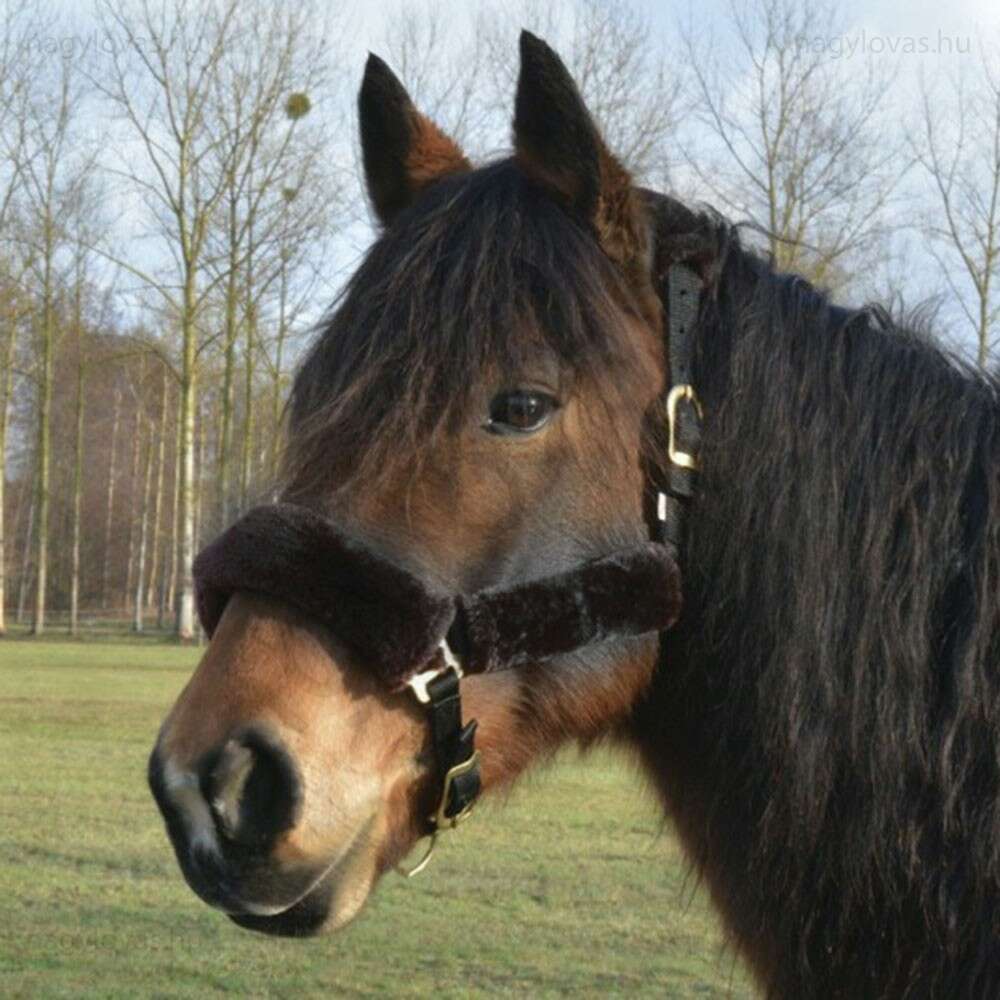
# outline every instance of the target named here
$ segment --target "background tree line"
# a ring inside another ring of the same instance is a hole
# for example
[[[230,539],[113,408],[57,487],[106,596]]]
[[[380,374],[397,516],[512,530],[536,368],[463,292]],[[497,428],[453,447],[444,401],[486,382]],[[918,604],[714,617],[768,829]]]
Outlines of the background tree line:
[[[289,6],[258,0],[98,0],[90,11],[64,16],[24,0],[0,7],[0,633],[11,619],[36,632],[113,621],[195,635],[191,565],[197,547],[247,505],[269,495],[280,460],[280,427],[289,378],[304,339],[372,234],[357,178],[353,97],[359,74],[354,11],[306,1]],[[891,57],[838,59],[832,45],[846,30],[842,11],[832,0],[731,0],[709,26],[679,16],[669,37],[657,35],[642,8],[624,0],[463,7],[432,1],[394,8],[380,48],[425,110],[479,158],[504,150],[521,25],[539,32],[563,53],[611,144],[642,182],[711,204],[735,221],[784,268],[797,270],[846,299],[915,300],[913,274],[940,276],[923,294],[941,292],[938,326],[982,365],[992,363],[1000,312],[1000,61],[995,37],[965,39],[969,52],[904,85]]]

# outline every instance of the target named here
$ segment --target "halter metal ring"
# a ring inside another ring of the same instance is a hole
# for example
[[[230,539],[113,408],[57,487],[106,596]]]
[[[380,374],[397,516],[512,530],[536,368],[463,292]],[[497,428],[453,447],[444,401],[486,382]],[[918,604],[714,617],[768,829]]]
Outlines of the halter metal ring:
[[[404,862],[397,863],[394,867],[395,871],[405,878],[412,878],[419,874],[427,867],[434,853],[437,842],[438,832],[436,829],[429,837],[429,842],[419,861],[411,867],[407,867]]]
[[[435,667],[414,675],[407,680],[406,685],[412,690],[418,701],[422,704],[427,704],[431,701],[427,687],[429,683],[449,670],[453,670],[460,680],[464,675],[461,664],[448,644],[447,639],[442,639],[439,644],[439,649],[444,665]]]

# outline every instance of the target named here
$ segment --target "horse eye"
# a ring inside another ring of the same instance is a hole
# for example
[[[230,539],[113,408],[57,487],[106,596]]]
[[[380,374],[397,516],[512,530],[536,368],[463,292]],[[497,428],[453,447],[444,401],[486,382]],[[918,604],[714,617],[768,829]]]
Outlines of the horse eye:
[[[542,392],[523,390],[515,390],[500,393],[492,400],[489,410],[489,417],[486,427],[490,432],[500,434],[528,434],[539,430],[546,424],[558,406],[557,400],[550,395]]]

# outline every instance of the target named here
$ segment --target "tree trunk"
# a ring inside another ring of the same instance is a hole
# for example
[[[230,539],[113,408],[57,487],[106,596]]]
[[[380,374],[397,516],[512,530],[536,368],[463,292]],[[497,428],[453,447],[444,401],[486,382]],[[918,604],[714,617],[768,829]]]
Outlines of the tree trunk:
[[[271,447],[270,462],[270,487],[274,488],[278,480],[282,435],[282,375],[283,353],[288,324],[287,311],[289,277],[288,272],[288,252],[283,244],[281,252],[278,305],[277,332],[274,366],[272,377]]]
[[[5,537],[5,518],[6,448],[8,417],[8,406],[12,391],[13,381],[13,366],[16,347],[17,320],[10,309],[7,317],[10,323],[5,353],[0,385],[0,636],[5,634],[5,607],[6,573]]]
[[[161,531],[162,509],[162,497],[164,481],[165,451],[169,393],[169,372],[166,366],[162,366],[161,398],[158,419],[158,437],[156,467],[156,483],[154,493],[153,521],[151,535],[151,561],[148,586],[145,603],[151,611],[154,605],[154,596],[159,586],[159,571],[160,551],[162,547]]]
[[[204,524],[205,492],[204,488],[205,478],[205,456],[208,448],[207,437],[207,429],[210,422],[206,414],[207,406],[200,403],[198,409],[195,437],[195,480],[197,487],[194,516],[194,528],[195,548],[196,552],[202,547],[204,535]]]
[[[245,319],[245,355],[244,410],[244,421],[241,451],[240,506],[241,513],[247,509],[253,476],[253,435],[254,425],[253,414],[254,410],[253,389],[255,332],[255,307],[253,302],[249,302]]]
[[[30,579],[31,561],[31,554],[37,496],[35,484],[32,478],[31,487],[31,498],[28,510],[27,528],[25,533],[19,578],[19,588],[16,618],[18,624],[22,624]]]
[[[224,364],[219,439],[217,494],[218,527],[222,528],[228,523],[230,516],[231,484],[232,415],[235,377],[236,345],[238,333],[237,268],[237,257],[235,205],[231,200],[230,205],[229,240],[230,244],[229,272],[226,281],[224,326],[225,332]]]
[[[180,442],[181,426],[180,409],[181,397],[178,392],[178,407],[175,418],[174,459],[172,484],[171,523],[168,545],[168,558],[163,586],[161,590],[160,611],[158,618],[158,626],[163,629],[168,613],[173,614],[175,610],[175,602],[177,586],[179,505],[181,474],[180,458],[181,450]]]
[[[106,511],[103,550],[100,598],[102,609],[107,609],[111,542],[116,476],[116,450],[120,419],[121,403],[121,390],[116,387],[114,395],[113,414],[110,444],[110,451],[106,498]]]
[[[137,509],[137,499],[139,492],[139,469],[141,454],[141,441],[143,429],[142,410],[139,392],[136,397],[135,423],[131,464],[129,510],[128,524],[129,538],[126,571],[124,604],[126,613],[132,612],[132,598],[134,587],[135,558],[137,546],[136,531],[138,509],[141,509],[141,498]],[[140,375],[140,387],[143,380]]]
[[[989,301],[989,278],[991,262],[987,257],[984,280],[979,295],[979,310],[977,364],[981,369],[986,370],[990,351]]]
[[[145,568],[146,564],[147,540],[150,500],[150,490],[152,478],[153,437],[151,427],[147,436],[145,459],[143,465],[141,509],[138,530],[138,541],[136,555],[136,564],[133,630],[137,633],[143,632],[144,620]],[[145,425],[150,422],[145,420]]]
[[[50,491],[50,432],[53,366],[54,314],[53,316],[51,260],[47,254],[44,271],[41,358],[39,369],[40,381],[38,391],[36,473],[37,478],[35,540],[36,575],[34,611],[32,633],[37,636],[44,633],[45,625]]]
[[[196,489],[194,459],[194,442],[197,405],[195,299],[194,274],[190,270],[185,280],[182,328],[183,357],[182,362],[181,395],[180,459],[181,473],[180,502],[179,598],[177,606],[176,634],[183,642],[194,639],[194,596],[192,566],[195,553],[194,517],[195,513]]]
[[[247,249],[245,275],[245,316],[244,421],[241,452],[240,498],[240,512],[247,510],[252,476],[252,442],[254,423],[253,389],[256,309],[254,279],[255,281],[254,202],[253,165],[251,160],[247,188]]]
[[[85,366],[82,355],[82,337],[78,337],[76,425],[73,482],[72,522],[71,531],[71,569],[69,633],[75,637],[78,633],[79,592],[80,582],[80,537],[83,482],[84,421],[85,395]]]

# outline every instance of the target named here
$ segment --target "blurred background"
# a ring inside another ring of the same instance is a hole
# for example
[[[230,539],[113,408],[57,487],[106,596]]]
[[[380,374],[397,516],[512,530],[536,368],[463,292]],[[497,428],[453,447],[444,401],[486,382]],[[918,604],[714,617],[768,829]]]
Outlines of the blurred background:
[[[189,640],[195,634],[189,568],[194,551],[240,511],[270,493],[279,467],[282,408],[299,353],[374,235],[359,177],[354,100],[368,49],[388,60],[420,106],[480,161],[505,154],[516,74],[518,30],[525,25],[554,44],[574,73],[609,143],[642,183],[713,207],[734,221],[784,269],[796,270],[849,304],[877,300],[917,318],[971,364],[993,365],[1000,305],[1000,20],[989,0],[949,4],[815,0],[724,0],[686,5],[637,0],[568,0],[558,3],[272,3],[265,0],[99,0],[94,5],[6,1],[0,26],[0,630],[159,629]]]

